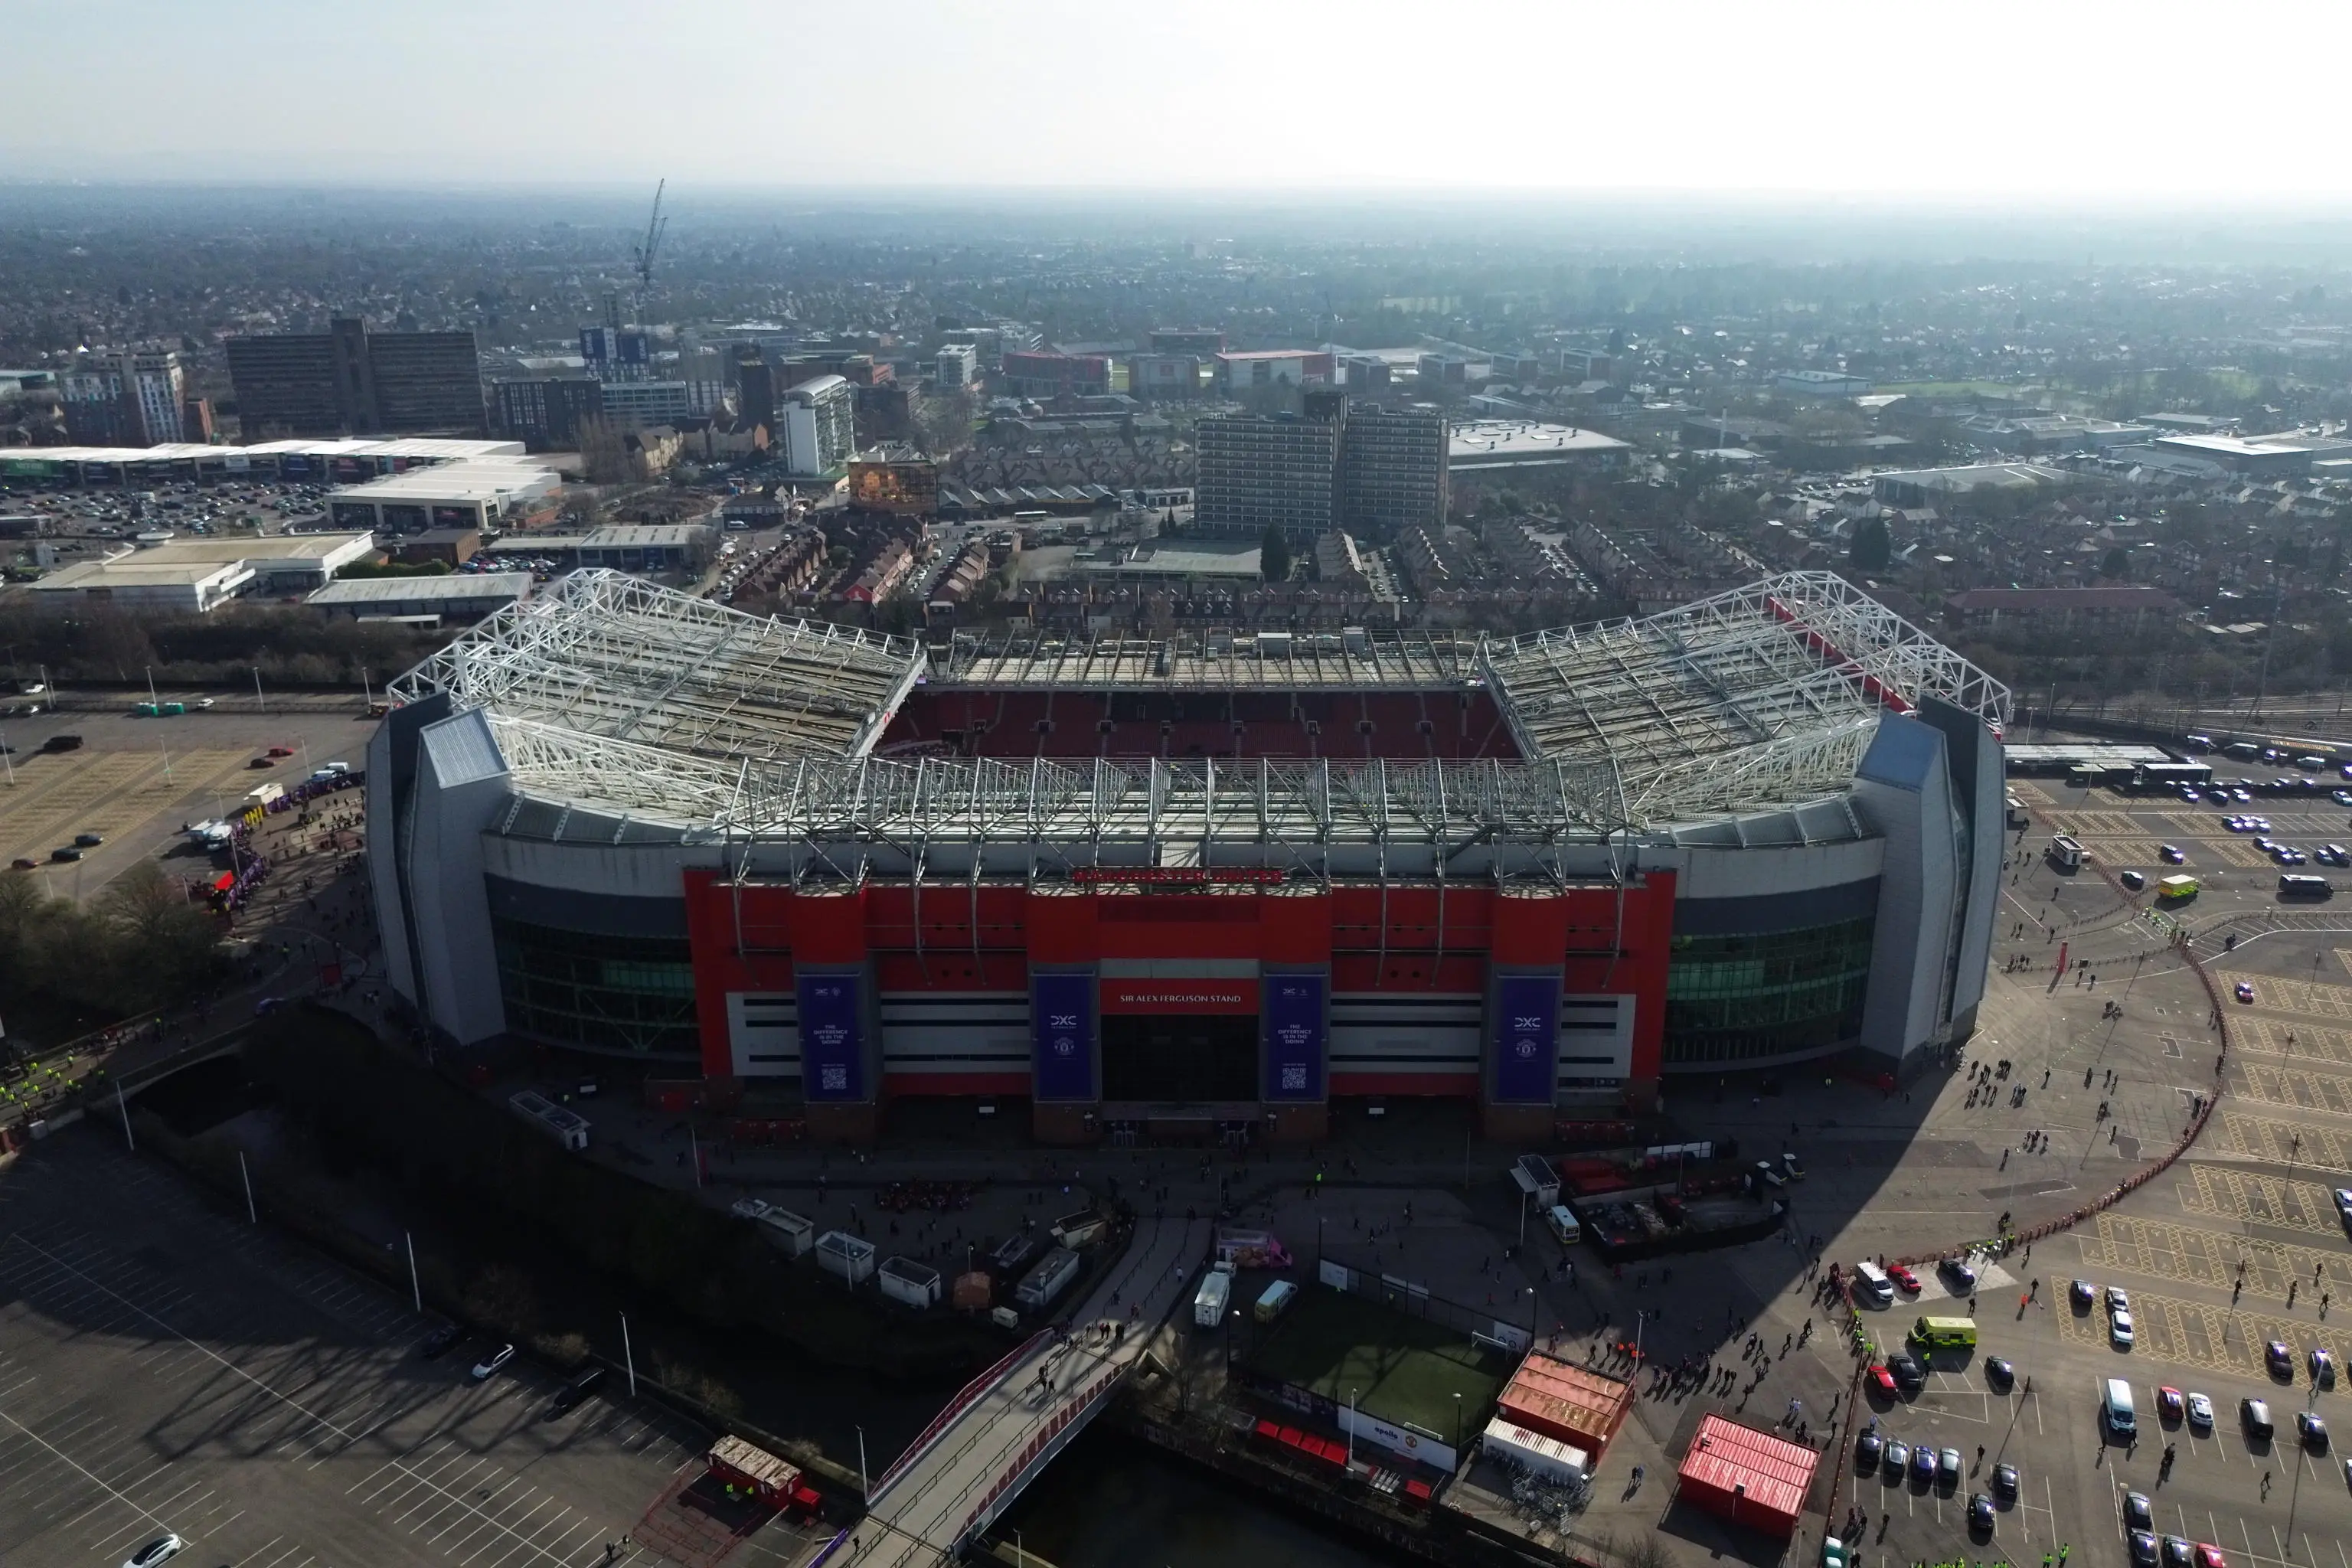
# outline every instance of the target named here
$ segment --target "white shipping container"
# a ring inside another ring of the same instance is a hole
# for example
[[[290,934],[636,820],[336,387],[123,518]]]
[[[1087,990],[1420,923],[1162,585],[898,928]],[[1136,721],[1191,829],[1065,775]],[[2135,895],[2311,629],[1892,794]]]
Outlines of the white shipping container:
[[[1067,1286],[1080,1270],[1080,1259],[1075,1252],[1058,1247],[1050,1250],[1029,1272],[1015,1289],[1015,1300],[1024,1308],[1034,1312],[1050,1304]]]
[[[756,1219],[763,1237],[789,1257],[797,1258],[808,1252],[814,1244],[815,1234],[813,1221],[790,1211],[769,1206]]]
[[[1591,1470],[1590,1455],[1585,1451],[1497,1416],[1490,1421],[1484,1433],[1483,1447],[1489,1455],[1542,1479],[1561,1483],[1584,1481]]]
[[[854,1286],[872,1277],[876,1268],[876,1248],[873,1244],[853,1235],[839,1230],[827,1232],[816,1241],[815,1250],[820,1267]]]
[[[938,1271],[915,1260],[901,1257],[894,1257],[879,1266],[878,1278],[881,1291],[887,1297],[919,1310],[935,1305],[941,1297],[941,1276]]]

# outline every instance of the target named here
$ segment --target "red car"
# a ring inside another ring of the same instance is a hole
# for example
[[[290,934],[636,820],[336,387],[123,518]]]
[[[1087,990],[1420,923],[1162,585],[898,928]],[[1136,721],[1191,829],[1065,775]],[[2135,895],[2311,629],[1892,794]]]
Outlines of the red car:
[[[1883,1364],[1874,1363],[1869,1367],[1869,1376],[1878,1390],[1891,1397],[1899,1397],[1900,1390],[1889,1369]]]
[[[2182,1418],[2185,1408],[2184,1394],[2176,1388],[2168,1385],[2160,1387],[2158,1392],[2158,1406],[2160,1419],[2166,1422],[2174,1422]]]
[[[282,758],[290,757],[296,754],[293,748],[280,745],[268,748],[267,754],[273,758]]]
[[[2227,1568],[2226,1558],[2218,1547],[2210,1543],[2198,1543],[2195,1548],[2196,1568]]]
[[[1918,1293],[1921,1288],[1919,1280],[1908,1267],[1897,1264],[1889,1267],[1886,1270],[1889,1279],[1905,1291],[1914,1294]]]

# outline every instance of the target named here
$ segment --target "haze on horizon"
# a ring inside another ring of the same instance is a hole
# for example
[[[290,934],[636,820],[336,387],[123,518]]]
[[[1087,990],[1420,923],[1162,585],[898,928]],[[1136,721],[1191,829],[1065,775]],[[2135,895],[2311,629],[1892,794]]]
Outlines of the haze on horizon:
[[[710,190],[1319,192],[1333,195],[1698,196],[2050,207],[2251,207],[2336,213],[2352,200],[2332,95],[2298,75],[2352,46],[2352,6],[2284,0],[2243,16],[2185,4],[2018,4],[1896,7],[1828,0],[1654,8],[1506,0],[1485,5],[1199,3],[1149,8],[1072,0],[873,0],[853,5],[719,0],[677,13],[607,0],[412,0],[388,6],[245,0],[213,9],[129,0],[40,8],[10,0],[14,105],[0,136],[0,182],[312,182],[398,187],[636,184],[664,175]]]

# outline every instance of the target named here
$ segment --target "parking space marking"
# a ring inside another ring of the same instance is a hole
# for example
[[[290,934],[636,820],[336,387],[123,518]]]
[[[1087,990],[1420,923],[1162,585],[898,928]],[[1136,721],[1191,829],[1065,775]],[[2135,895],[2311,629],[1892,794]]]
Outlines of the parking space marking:
[[[2342,1252],[2249,1238],[2231,1232],[2208,1230],[2159,1219],[2144,1219],[2108,1213],[2097,1216],[2091,1229],[2074,1235],[2086,1268],[2116,1269],[2227,1291],[2241,1278],[2237,1269],[2243,1262],[2245,1289],[2259,1299],[2284,1299],[2291,1281],[2308,1290],[2318,1281],[2323,1289],[2345,1276],[2351,1262]]]
[[[2219,977],[2225,985],[2232,986],[2241,982],[2254,984],[2260,1010],[2337,1021],[2352,1019],[2352,987],[2239,971],[2222,971]]]
[[[2183,1208],[2189,1213],[2339,1236],[2344,1228],[2335,1207],[2331,1189],[2319,1184],[2198,1164],[2190,1166],[2189,1181],[2175,1185]]]
[[[2298,1361],[2287,1380],[2272,1379],[2260,1347],[2268,1340],[2283,1341],[2298,1359],[2309,1342],[2313,1326],[2251,1306],[2235,1309],[2147,1294],[2134,1297],[2134,1318],[2138,1330],[2133,1348],[2117,1355],[2131,1361],[2155,1361],[2237,1373],[2285,1389],[2305,1374]],[[2105,1347],[2111,1345],[2105,1313],[2096,1310],[2079,1316],[2063,1307],[2057,1310],[2060,1339],[2079,1345]]]
[[[259,1393],[300,1415],[306,1421],[341,1435],[348,1443],[353,1436],[319,1412],[180,1331],[161,1318],[124,1298],[66,1259],[51,1252],[20,1233],[0,1240],[0,1251],[12,1245],[30,1250],[50,1267],[50,1276],[74,1274],[103,1294],[121,1300],[134,1317],[146,1319],[154,1331],[177,1338]],[[416,1493],[420,1507],[437,1498],[443,1506],[452,1506],[487,1518],[471,1500],[439,1485],[430,1477],[415,1473],[404,1460],[394,1459],[390,1466],[403,1472],[403,1495]],[[494,1525],[542,1559],[558,1563],[564,1561],[539,1541],[519,1535],[502,1521],[492,1521]],[[19,1425],[4,1411],[0,1411],[0,1419]],[[42,1441],[26,1427],[26,1435]],[[108,1484],[92,1474],[101,1487]],[[458,1459],[467,1458],[461,1449]]]
[[[2335,1115],[2352,1115],[2352,1078],[2266,1062],[2242,1060],[2238,1064],[2240,1076],[2239,1094],[2259,1102],[2287,1106]]]
[[[2232,1020],[2232,1047],[2254,1055],[2352,1068],[2352,1031],[2304,1023],[2288,1026],[2280,1021],[2241,1014]]]

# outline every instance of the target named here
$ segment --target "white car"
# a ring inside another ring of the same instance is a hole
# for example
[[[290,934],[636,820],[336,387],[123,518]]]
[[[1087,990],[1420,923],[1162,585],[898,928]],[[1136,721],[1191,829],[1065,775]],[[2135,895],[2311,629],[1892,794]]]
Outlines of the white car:
[[[2105,1303],[2110,1311],[2128,1311],[2130,1304],[2126,1291],[2122,1288],[2110,1285],[2105,1290]]]
[[[516,1345],[508,1342],[487,1355],[473,1366],[470,1376],[476,1381],[483,1381],[492,1376],[512,1359],[516,1352]]]
[[[184,1542],[175,1534],[167,1533],[144,1545],[125,1561],[122,1568],[152,1568],[176,1555],[184,1549]]]
[[[2116,1344],[2128,1346],[2134,1342],[2135,1331],[2132,1317],[2127,1310],[2116,1309],[2111,1314],[2111,1336]]]
[[[2192,1428],[2210,1432],[2214,1420],[2214,1410],[2210,1399],[2201,1393],[2190,1392],[2187,1398],[2187,1418]]]

